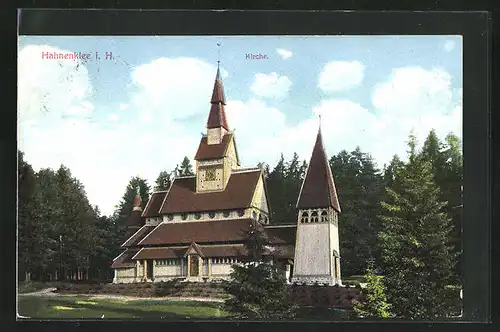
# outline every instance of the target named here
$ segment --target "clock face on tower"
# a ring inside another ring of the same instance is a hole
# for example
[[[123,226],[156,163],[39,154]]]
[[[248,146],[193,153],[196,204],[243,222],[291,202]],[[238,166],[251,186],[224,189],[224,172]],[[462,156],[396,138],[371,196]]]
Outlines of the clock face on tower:
[[[216,169],[214,168],[210,168],[206,170],[205,175],[205,181],[215,181],[216,179]]]

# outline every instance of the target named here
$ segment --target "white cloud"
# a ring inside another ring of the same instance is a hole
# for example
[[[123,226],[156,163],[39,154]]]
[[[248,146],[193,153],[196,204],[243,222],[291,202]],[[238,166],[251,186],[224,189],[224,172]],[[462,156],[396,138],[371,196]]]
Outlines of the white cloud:
[[[193,58],[161,58],[139,66],[132,71],[132,80],[136,89],[132,99],[133,107],[146,113],[140,116],[147,119],[152,117],[156,120],[181,120],[196,115],[205,114],[207,110],[207,105],[211,95],[216,72],[216,67],[206,62]],[[227,77],[228,73],[222,69],[221,74],[223,78]]]
[[[364,71],[365,67],[360,61],[334,61],[326,63],[319,77],[318,87],[326,92],[334,92],[345,91],[357,86],[360,85],[364,77]]]
[[[292,57],[293,56],[293,52],[290,51],[285,49],[276,49],[277,53],[283,58],[281,59],[285,59],[285,60]]]
[[[278,99],[286,97],[292,84],[291,80],[286,76],[279,76],[279,73],[273,72],[268,74],[258,73],[256,75],[253,83],[250,88],[253,93],[257,96],[268,98],[278,98]]]
[[[118,121],[119,117],[116,113],[112,113],[108,115],[108,119],[111,121]]]
[[[87,68],[78,60],[61,60],[41,59],[42,52],[68,53],[69,51],[45,45],[29,45],[20,50],[18,57],[18,113],[21,121],[29,120],[43,113],[57,118],[63,115],[88,115],[93,112],[93,106],[87,99],[92,93]]]
[[[70,64],[61,66],[35,59],[45,46],[31,46],[22,50],[19,55],[20,147],[26,154],[26,158],[37,170],[42,167],[57,168],[62,162],[70,168],[74,176],[83,182],[92,204],[98,204],[104,213],[109,214],[119,201],[131,176],[137,175],[146,178],[152,186],[157,175],[162,169],[171,170],[186,156],[193,157],[201,138],[189,128],[198,128],[194,132],[203,131],[209,106],[216,68],[208,63],[195,59],[160,59],[134,68],[131,73],[135,88],[128,99],[121,102],[119,109],[127,112],[108,114],[107,127],[83,120],[90,114],[99,112],[99,107],[95,106],[91,95],[92,89],[86,68],[83,64],[70,84],[61,84],[71,72]],[[274,166],[282,151],[287,159],[296,151],[302,159],[309,159],[318,127],[317,115],[321,113],[324,139],[329,157],[343,149],[352,150],[359,144],[363,151],[372,153],[379,165],[390,160],[394,152],[404,157],[408,132],[414,127],[421,142],[433,126],[442,138],[450,131],[461,132],[462,115],[460,97],[458,104],[453,104],[449,74],[441,70],[430,70],[414,67],[396,69],[386,81],[374,87],[373,106],[361,106],[353,101],[342,99],[325,99],[312,106],[305,120],[296,124],[290,124],[283,110],[268,105],[265,101],[252,98],[246,101],[229,99],[226,110],[229,124],[235,131],[237,145],[243,166],[255,166],[257,162],[264,161]],[[291,86],[274,72],[260,77],[256,95],[274,97],[285,96]],[[44,100],[39,96],[47,96],[45,103],[50,112],[36,107]],[[40,78],[45,84],[34,84]],[[326,86],[331,89],[333,85],[330,81]],[[223,78],[229,74],[222,70]]]
[[[455,41],[453,40],[448,40],[444,43],[443,47],[446,52],[451,52],[455,47]]]
[[[444,113],[450,105],[452,96],[451,81],[451,75],[442,69],[434,69],[428,70],[421,67],[401,67],[393,70],[388,80],[382,83],[375,88],[372,98],[373,105],[385,113],[391,113],[392,116],[420,116],[424,114],[429,114]]]

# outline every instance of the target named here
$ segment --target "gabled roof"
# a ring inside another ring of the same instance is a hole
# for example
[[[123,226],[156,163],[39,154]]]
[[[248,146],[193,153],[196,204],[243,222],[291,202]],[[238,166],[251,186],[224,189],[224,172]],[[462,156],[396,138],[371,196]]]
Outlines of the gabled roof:
[[[261,172],[260,168],[251,171],[233,172],[231,174],[226,187],[224,191],[196,193],[196,176],[190,177],[176,178],[164,200],[162,207],[160,209],[160,214],[173,213],[180,213],[225,210],[236,210],[251,207],[251,203]]]
[[[133,210],[125,221],[126,226],[130,227],[133,226],[142,227],[144,224],[143,220],[141,217],[142,211],[137,210]]]
[[[114,259],[111,268],[124,268],[135,267],[136,263],[132,261],[132,257],[140,250],[138,249],[127,249]]]
[[[202,160],[223,158],[223,157],[227,156],[228,150],[230,143],[233,138],[233,134],[227,134],[222,137],[221,143],[217,144],[207,144],[207,136],[203,136],[200,142],[199,147],[195,156],[194,160]]]
[[[282,245],[286,244],[295,245],[296,237],[297,225],[275,226],[268,226],[264,226],[264,227],[269,243],[273,245],[277,244]]]
[[[324,147],[321,132],[319,129],[305,178],[302,184],[301,190],[299,194],[297,205],[298,209],[316,208],[327,207],[331,207],[340,213],[340,207],[332,173]]]
[[[132,258],[133,260],[154,259],[182,258],[189,247],[183,246],[181,247],[161,247],[143,248]],[[243,245],[219,245],[197,246],[202,253],[201,257],[241,257],[247,255],[247,251]]]
[[[159,211],[165,197],[167,193],[167,191],[158,191],[160,192],[155,192],[153,193],[148,201],[142,214],[142,217],[156,217],[160,216]]]
[[[139,245],[167,245],[171,244],[180,245],[184,244],[189,245],[193,242],[200,243],[239,241],[244,240],[244,234],[251,224],[253,219],[230,219],[226,220],[222,220],[193,222],[163,223],[158,226],[141,241],[140,240]]]
[[[153,230],[156,226],[143,226],[128,239],[122,244],[122,247],[131,247],[137,245],[138,242],[144,238],[147,234]]]

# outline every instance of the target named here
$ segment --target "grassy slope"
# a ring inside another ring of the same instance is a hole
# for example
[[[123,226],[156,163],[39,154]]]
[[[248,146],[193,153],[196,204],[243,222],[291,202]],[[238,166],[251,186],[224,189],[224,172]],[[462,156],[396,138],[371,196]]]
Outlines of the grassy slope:
[[[154,318],[185,319],[189,318],[196,319],[221,318],[225,317],[227,313],[220,309],[218,304],[202,302],[172,301],[156,300],[158,301],[127,301],[96,299],[88,297],[44,297],[24,296],[19,298],[19,315],[26,316],[32,318],[100,318],[104,314],[106,318]]]

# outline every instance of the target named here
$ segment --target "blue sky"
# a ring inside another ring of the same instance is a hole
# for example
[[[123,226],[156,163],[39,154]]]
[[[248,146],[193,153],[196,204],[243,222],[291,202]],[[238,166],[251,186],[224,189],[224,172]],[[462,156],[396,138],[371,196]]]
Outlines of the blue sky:
[[[57,168],[63,162],[84,184],[92,204],[96,204],[108,215],[118,202],[130,177],[137,175],[147,178],[152,185],[159,171],[172,169],[184,156],[193,157],[206,123],[219,51],[226,95],[229,125],[234,129],[243,166],[255,166],[260,160],[274,165],[282,151],[288,159],[295,151],[304,159],[309,159],[320,115],[328,154],[332,155],[343,149],[352,150],[359,145],[363,151],[371,153],[380,168],[396,153],[404,157],[408,135],[412,129],[422,141],[432,127],[443,137],[450,131],[462,137],[462,39],[458,36],[337,36],[295,37],[283,36],[179,37],[159,36],[125,37],[19,36],[19,71],[19,146],[36,170],[45,167]],[[90,61],[42,59],[42,52],[79,52],[92,54]],[[247,60],[247,53],[266,55],[268,59]],[[105,59],[105,52],[112,52],[113,59]]]

